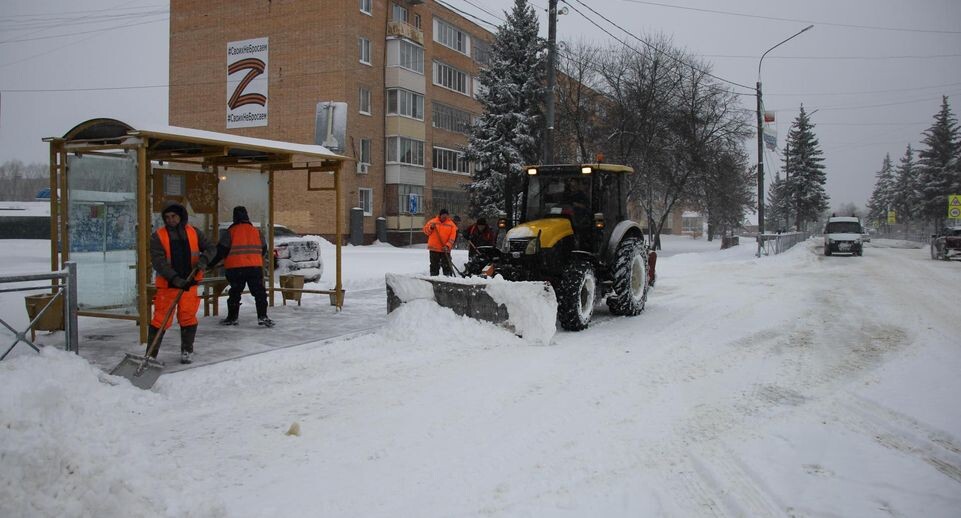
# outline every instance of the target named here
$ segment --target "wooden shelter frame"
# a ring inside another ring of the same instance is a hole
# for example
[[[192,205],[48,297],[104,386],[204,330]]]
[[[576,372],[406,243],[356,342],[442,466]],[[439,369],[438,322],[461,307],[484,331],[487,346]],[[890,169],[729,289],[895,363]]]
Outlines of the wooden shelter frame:
[[[137,315],[126,315],[94,311],[78,311],[80,316],[137,320],[140,327],[140,340],[144,343],[151,317],[148,290],[152,273],[148,241],[152,233],[151,176],[154,162],[192,165],[219,177],[221,168],[231,168],[268,174],[267,210],[271,224],[267,228],[267,240],[270,251],[274,249],[274,175],[290,171],[305,171],[309,179],[322,172],[333,176],[333,186],[304,186],[308,190],[332,191],[335,199],[335,284],[332,290],[293,290],[302,293],[329,294],[331,304],[341,310],[344,300],[341,263],[341,233],[344,223],[341,190],[341,177],[345,162],[353,159],[335,154],[321,146],[297,144],[169,126],[136,128],[116,119],[98,118],[80,123],[61,137],[50,137],[42,140],[49,143],[50,169],[50,211],[51,271],[60,271],[70,259],[69,224],[68,155],[115,155],[119,152],[134,152],[137,158],[137,193],[136,268]],[[267,261],[269,303],[274,304],[275,292],[288,289],[275,287],[273,261]],[[216,211],[212,228],[218,228]]]

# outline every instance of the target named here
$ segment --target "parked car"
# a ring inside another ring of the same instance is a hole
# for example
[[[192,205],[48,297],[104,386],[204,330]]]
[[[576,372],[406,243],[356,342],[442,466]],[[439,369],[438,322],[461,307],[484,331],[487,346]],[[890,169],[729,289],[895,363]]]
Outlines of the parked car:
[[[961,257],[961,226],[945,227],[939,234],[933,234],[930,246],[932,259],[949,260],[957,257]]]
[[[829,256],[835,253],[843,253],[857,256],[861,256],[863,252],[863,229],[859,219],[855,217],[842,217],[834,216],[829,218],[824,230],[824,255]]]
[[[320,239],[315,236],[304,236],[283,225],[274,224],[274,246],[273,253],[274,269],[277,274],[292,274],[303,275],[306,282],[314,282],[320,280],[323,272],[323,262],[320,250]],[[229,224],[225,223],[220,226],[222,232],[228,228]]]
[[[320,250],[320,239],[315,236],[304,236],[282,225],[274,224],[274,250],[275,272],[282,274],[293,273],[305,276],[305,281],[312,282],[320,280],[323,272],[323,262]]]

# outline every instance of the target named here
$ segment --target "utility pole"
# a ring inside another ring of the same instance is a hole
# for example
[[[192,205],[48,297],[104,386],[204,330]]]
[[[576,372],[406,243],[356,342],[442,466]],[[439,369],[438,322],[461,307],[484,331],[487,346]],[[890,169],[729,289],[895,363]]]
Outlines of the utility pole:
[[[555,86],[556,40],[557,6],[558,0],[549,0],[548,53],[547,76],[546,103],[546,125],[543,164],[552,164],[554,160],[553,138],[555,118],[554,108],[555,100]]]
[[[762,54],[758,64],[758,79],[756,85],[757,111],[757,133],[758,155],[758,223],[759,244],[758,255],[761,256],[761,247],[762,240],[761,235],[764,231],[764,179],[763,156],[763,125],[762,102],[761,66],[764,58],[770,52],[781,45],[814,27],[812,24],[808,26],[770,48]]]
[[[764,213],[765,203],[764,180],[763,147],[763,126],[762,103],[762,87],[760,78],[756,84],[757,120],[757,137],[758,159],[757,175],[758,203],[758,239],[760,244],[764,231]]]

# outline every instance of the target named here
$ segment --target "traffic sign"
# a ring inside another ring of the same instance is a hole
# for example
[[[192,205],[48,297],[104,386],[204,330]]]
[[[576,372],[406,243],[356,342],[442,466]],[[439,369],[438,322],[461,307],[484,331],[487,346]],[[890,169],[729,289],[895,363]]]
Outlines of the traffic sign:
[[[894,224],[897,222],[896,217],[896,211],[892,210],[889,210],[887,216],[887,223],[890,224]]]
[[[949,195],[948,200],[948,217],[954,219],[961,219],[961,195],[955,194],[953,195]]]

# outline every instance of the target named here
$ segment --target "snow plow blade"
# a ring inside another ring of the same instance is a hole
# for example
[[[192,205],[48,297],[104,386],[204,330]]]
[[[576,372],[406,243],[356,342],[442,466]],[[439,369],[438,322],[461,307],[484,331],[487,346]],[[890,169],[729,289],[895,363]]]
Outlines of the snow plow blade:
[[[409,276],[393,274],[386,274],[388,313],[413,300],[429,300],[452,310],[455,314],[496,324],[529,341],[548,344],[556,331],[557,300],[552,287],[547,282],[516,282],[476,278],[458,279],[446,277]]]

